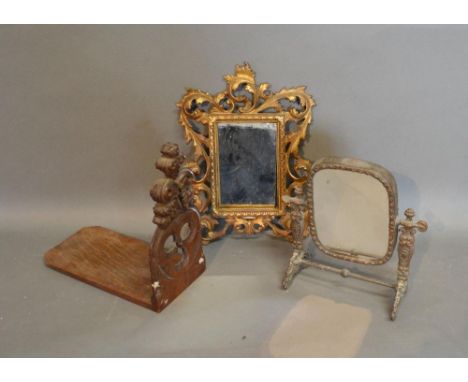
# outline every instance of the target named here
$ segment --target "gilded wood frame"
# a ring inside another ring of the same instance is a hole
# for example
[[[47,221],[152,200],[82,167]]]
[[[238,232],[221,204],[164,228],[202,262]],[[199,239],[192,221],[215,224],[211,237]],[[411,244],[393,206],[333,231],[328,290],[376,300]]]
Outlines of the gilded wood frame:
[[[193,159],[185,164],[197,175],[194,185],[194,204],[200,212],[204,244],[219,238],[233,230],[247,234],[255,234],[269,228],[278,236],[291,239],[291,214],[283,208],[282,197],[286,195],[292,196],[305,184],[311,163],[300,155],[300,149],[308,134],[308,129],[312,120],[312,109],[315,104],[305,87],[285,88],[275,93],[269,90],[269,83],[256,84],[255,73],[247,63],[235,66],[235,73],[224,77],[226,84],[225,90],[213,95],[197,89],[188,89],[177,105],[179,110],[179,122],[184,130],[186,141],[193,144],[194,152]],[[281,193],[277,195],[278,211],[273,211],[256,207],[239,209],[235,208],[228,211],[218,209],[215,198],[219,193],[219,189],[216,185],[214,177],[215,168],[213,151],[216,150],[213,132],[213,123],[218,119],[251,121],[262,116],[267,119],[280,117],[284,120],[279,130],[282,141],[279,147],[282,151],[277,159],[281,167],[277,179],[281,184]]]

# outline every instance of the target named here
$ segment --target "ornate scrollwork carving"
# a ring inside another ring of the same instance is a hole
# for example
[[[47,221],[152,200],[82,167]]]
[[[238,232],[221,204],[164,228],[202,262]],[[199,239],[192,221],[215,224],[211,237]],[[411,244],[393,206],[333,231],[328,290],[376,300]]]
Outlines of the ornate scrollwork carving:
[[[291,219],[288,212],[276,217],[252,214],[253,218],[246,221],[245,217],[234,216],[223,219],[213,214],[211,208],[213,194],[210,179],[213,164],[209,154],[210,140],[214,138],[209,133],[210,114],[241,114],[245,115],[263,113],[284,113],[285,117],[284,125],[285,135],[282,151],[285,155],[283,163],[288,195],[294,195],[294,190],[302,186],[306,180],[310,162],[300,156],[300,147],[308,133],[308,127],[312,120],[312,108],[315,103],[304,87],[282,89],[278,92],[271,92],[269,83],[262,83],[257,85],[254,72],[248,64],[236,66],[234,75],[225,75],[226,89],[214,95],[195,89],[189,89],[177,105],[179,109],[179,121],[184,130],[186,141],[194,145],[194,158],[185,165],[195,173],[195,180],[193,186],[195,207],[200,211],[202,224],[205,232],[203,239],[205,243],[216,239],[224,235],[231,229],[250,234],[260,232],[269,227],[277,235],[291,239],[290,225]]]
[[[151,280],[153,288],[152,302],[157,312],[162,310],[205,270],[205,259],[201,248],[200,217],[197,211],[192,207],[193,201],[193,193],[192,186],[194,179],[194,175],[191,170],[182,167],[185,157],[179,153],[179,149],[176,144],[166,143],[161,148],[162,157],[157,160],[155,167],[163,172],[167,178],[157,180],[150,192],[151,197],[155,201],[153,222],[158,226],[152,240],[150,250],[150,262]],[[166,245],[169,241],[173,245]]]

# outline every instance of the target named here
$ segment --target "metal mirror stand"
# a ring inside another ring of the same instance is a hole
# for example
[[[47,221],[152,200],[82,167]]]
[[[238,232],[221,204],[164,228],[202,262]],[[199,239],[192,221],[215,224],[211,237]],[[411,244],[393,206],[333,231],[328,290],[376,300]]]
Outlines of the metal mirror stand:
[[[415,236],[417,231],[424,232],[428,229],[428,224],[422,220],[415,222],[413,220],[415,213],[413,209],[409,208],[404,211],[405,219],[397,222],[399,234],[398,251],[398,260],[397,279],[396,283],[390,283],[353,272],[346,268],[341,268],[328,265],[312,260],[303,245],[304,235],[304,215],[306,203],[300,193],[295,197],[284,196],[284,200],[287,204],[290,210],[292,221],[292,238],[293,252],[282,283],[283,289],[288,289],[296,275],[305,267],[311,266],[320,270],[328,271],[340,274],[343,277],[350,277],[395,289],[395,294],[394,301],[390,316],[391,320],[395,320],[400,302],[407,290],[409,270],[410,263],[415,250]]]

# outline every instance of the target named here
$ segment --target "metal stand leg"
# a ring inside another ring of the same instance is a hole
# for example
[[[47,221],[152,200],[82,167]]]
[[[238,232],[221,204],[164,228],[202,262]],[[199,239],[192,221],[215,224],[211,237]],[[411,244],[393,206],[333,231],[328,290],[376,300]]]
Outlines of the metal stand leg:
[[[290,260],[289,265],[284,277],[282,284],[283,289],[288,289],[294,278],[300,270],[302,266],[302,261],[306,255],[303,248],[304,230],[304,201],[302,198],[302,188],[297,188],[296,193],[297,197],[292,197],[286,196],[282,199],[288,204],[291,211],[291,219],[292,243],[294,250]]]
[[[292,282],[294,278],[300,270],[302,266],[302,260],[303,260],[305,256],[305,252],[303,251],[297,251],[295,250],[290,260],[289,265],[286,271],[285,275],[283,279],[282,284],[283,289],[288,289]]]
[[[390,316],[392,320],[396,319],[398,309],[402,298],[405,294],[407,289],[410,262],[414,253],[415,245],[415,235],[417,231],[424,232],[428,229],[428,224],[424,221],[412,222],[415,215],[414,210],[408,208],[405,212],[406,219],[400,222],[400,226],[399,229],[400,233],[398,247],[398,256],[399,256],[396,292],[392,311]]]

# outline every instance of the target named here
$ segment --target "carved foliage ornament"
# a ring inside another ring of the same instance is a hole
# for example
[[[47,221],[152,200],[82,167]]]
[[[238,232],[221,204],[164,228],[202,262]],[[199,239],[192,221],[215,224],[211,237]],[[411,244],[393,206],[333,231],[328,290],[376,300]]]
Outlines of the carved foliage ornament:
[[[280,207],[276,215],[264,213],[236,213],[219,215],[214,213],[212,209],[213,198],[219,191],[213,181],[212,172],[214,171],[213,156],[210,157],[210,148],[215,147],[213,134],[210,134],[210,124],[213,120],[213,116],[235,116],[236,120],[241,116],[248,120],[263,114],[267,117],[274,115],[284,118],[279,131],[283,138],[279,148],[280,156],[277,160],[281,167],[278,173],[283,178],[276,181],[285,184],[277,200],[279,204],[283,195],[293,196],[296,190],[302,187],[306,180],[310,162],[300,156],[300,147],[308,133],[308,128],[312,120],[312,108],[315,103],[304,87],[287,88],[275,93],[269,90],[270,86],[267,82],[257,85],[254,72],[248,64],[236,66],[234,75],[225,75],[226,90],[213,95],[196,89],[188,89],[177,105],[179,109],[179,121],[184,130],[186,141],[194,146],[194,158],[185,165],[197,175],[193,185],[195,206],[200,211],[204,243],[220,238],[232,229],[241,233],[254,234],[269,228],[277,235],[291,239],[290,225],[291,221],[290,214]]]
[[[193,194],[192,190],[193,174],[189,169],[180,167],[186,158],[179,153],[178,145],[171,143],[165,143],[161,150],[162,157],[157,160],[155,167],[165,174],[166,178],[158,179],[150,191],[150,195],[155,202],[153,222],[158,226],[151,242],[149,256],[152,287],[152,304],[157,313],[161,311],[191,284],[205,269],[205,259],[203,254],[200,230],[200,218],[198,212],[192,206]]]

